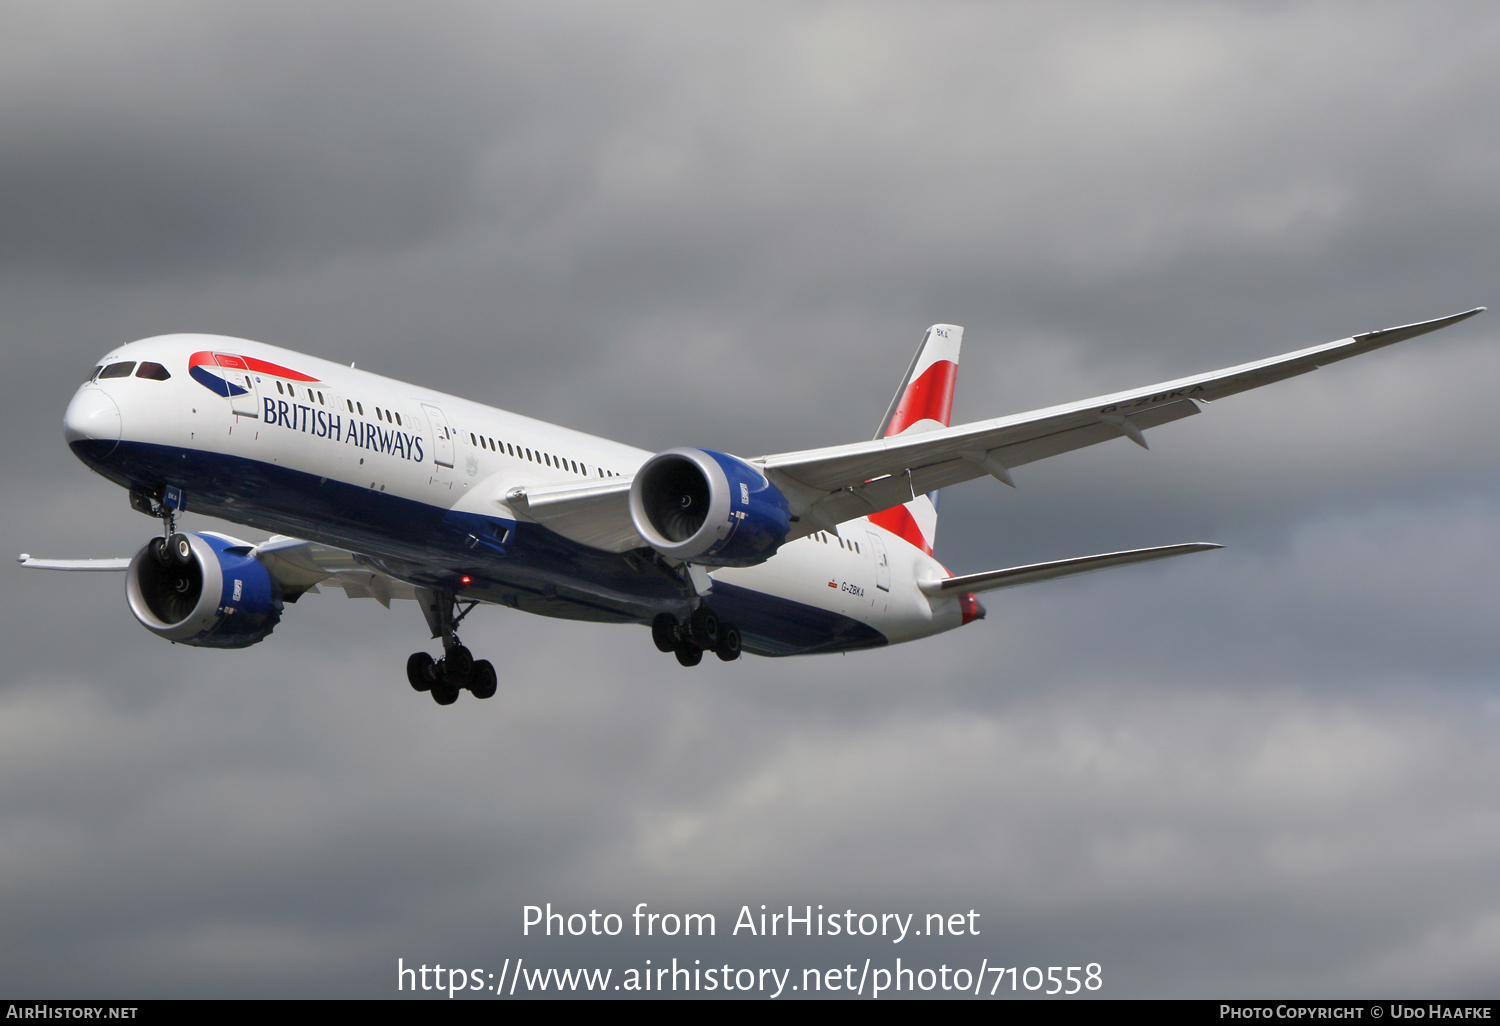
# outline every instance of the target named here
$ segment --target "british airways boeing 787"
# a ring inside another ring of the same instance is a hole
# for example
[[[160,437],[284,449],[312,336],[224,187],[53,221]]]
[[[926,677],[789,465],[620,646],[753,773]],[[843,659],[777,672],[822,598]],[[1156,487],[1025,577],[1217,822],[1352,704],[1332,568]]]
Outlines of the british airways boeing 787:
[[[962,329],[949,324],[930,327],[873,441],[749,458],[689,446],[652,453],[258,342],[210,335],[167,335],[130,343],[106,355],[67,406],[64,435],[86,465],[128,490],[133,508],[163,520],[164,530],[130,559],[38,559],[23,554],[22,564],[46,569],[123,571],[130,610],[147,629],[176,643],[225,649],[251,646],[271,634],[287,603],[331,585],[351,596],[416,600],[444,654],[415,653],[406,667],[411,685],[448,705],[465,689],[483,699],[497,690],[497,672],[458,641],[458,624],[480,603],[557,617],[649,625],[656,646],[691,667],[709,651],[729,661],[741,654],[788,655],[872,648],[938,634],[983,617],[977,592],[1219,547],[1205,542],[1162,546],[954,576],[932,557],[937,489],[985,475],[1011,486],[1015,467],[1119,437],[1145,447],[1144,431],[1199,412],[1202,404],[1438,329],[1473,316],[1483,309],[1365,334],[1253,363],[1000,419],[948,426]],[[261,543],[175,528],[184,509],[275,533]]]

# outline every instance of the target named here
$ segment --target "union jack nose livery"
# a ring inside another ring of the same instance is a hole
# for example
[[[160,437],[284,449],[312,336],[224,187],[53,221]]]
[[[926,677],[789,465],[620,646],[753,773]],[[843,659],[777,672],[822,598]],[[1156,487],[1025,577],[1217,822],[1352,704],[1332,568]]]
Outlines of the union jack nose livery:
[[[128,491],[131,506],[164,525],[131,559],[20,559],[30,568],[123,572],[130,611],[146,629],[177,644],[235,649],[262,642],[281,619],[284,604],[328,588],[379,601],[414,600],[443,654],[414,653],[406,663],[407,681],[442,704],[494,695],[506,668],[472,656],[457,628],[480,605],[576,620],[648,625],[655,646],[688,667],[705,659],[849,652],[934,636],[982,617],[974,593],[1216,548],[1201,542],[1129,550],[954,576],[933,558],[939,489],[987,477],[1013,487],[1012,469],[1086,446],[1122,439],[1144,446],[1144,431],[1197,414],[1205,403],[1454,324],[1477,311],[1365,334],[1257,362],[1031,412],[951,427],[952,404],[963,328],[942,323],[929,328],[873,440],[749,458],[682,445],[654,453],[258,342],[208,335],[169,335],[135,342],[106,354],[74,395],[64,417],[65,439],[79,460]],[[183,513],[204,513],[274,534],[260,543],[176,527]]]
[[[191,377],[216,394],[225,397],[241,396],[254,392],[253,383],[246,377],[252,373],[259,373],[273,377],[307,383],[315,383],[322,380],[259,358],[220,352],[200,351],[192,354],[188,360],[188,371]]]

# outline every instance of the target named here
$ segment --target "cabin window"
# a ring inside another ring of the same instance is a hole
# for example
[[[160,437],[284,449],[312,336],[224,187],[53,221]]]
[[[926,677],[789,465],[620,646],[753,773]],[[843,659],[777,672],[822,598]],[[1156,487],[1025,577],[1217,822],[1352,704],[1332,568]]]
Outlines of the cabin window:
[[[105,366],[98,376],[102,379],[128,377],[134,369],[136,365],[134,361],[126,361]]]
[[[142,362],[136,373],[136,377],[154,380],[166,380],[170,379],[170,374],[163,365],[153,362]]]
[[[354,406],[352,401],[346,399],[346,404],[348,408],[348,412],[352,414],[354,413]]]
[[[404,426],[401,419],[399,412],[396,412],[395,416],[398,426]]]
[[[356,406],[358,410],[359,415],[363,416],[362,403],[356,402]]]

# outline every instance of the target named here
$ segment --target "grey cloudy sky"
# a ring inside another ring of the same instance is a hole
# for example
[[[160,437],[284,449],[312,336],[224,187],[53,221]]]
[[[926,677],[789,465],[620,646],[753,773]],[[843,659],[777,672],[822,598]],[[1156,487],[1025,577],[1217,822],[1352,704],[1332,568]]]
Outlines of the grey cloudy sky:
[[[497,970],[504,958],[624,967],[673,955],[746,965],[829,966],[867,957],[961,964],[1103,964],[1106,996],[1495,996],[1500,958],[1500,713],[1493,579],[1500,562],[1500,352],[1496,315],[1224,403],[1153,433],[1149,454],[1121,441],[1022,469],[1017,492],[979,482],[945,491],[938,554],[956,573],[1143,544],[1212,539],[1224,552],[990,595],[987,622],[885,653],[679,668],[638,628],[577,625],[485,609],[465,639],[500,668],[500,695],[443,709],[407,688],[401,666],[426,635],[416,610],[323,596],[298,603],[263,645],[225,654],[168,646],[134,624],[115,580],[6,571],[0,692],[0,993],[44,996],[393,996],[396,959]],[[61,411],[97,356],[123,341],[167,331],[215,331],[287,346],[651,448],[705,444],[747,455],[868,438],[926,324],[967,325],[956,417],[993,417],[1500,301],[1500,15],[1488,4],[296,4],[0,3],[1,514],[12,550],[58,555],[128,555],[154,528],[65,450]],[[983,913],[981,937],[897,949],[888,944],[542,942],[518,936],[522,905],[715,911],[723,934],[742,904]]]

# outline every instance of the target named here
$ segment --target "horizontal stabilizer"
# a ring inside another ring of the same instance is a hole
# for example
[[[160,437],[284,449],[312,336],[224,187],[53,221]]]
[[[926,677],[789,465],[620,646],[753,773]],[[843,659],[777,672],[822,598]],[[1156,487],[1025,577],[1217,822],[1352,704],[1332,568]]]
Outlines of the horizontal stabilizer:
[[[55,559],[42,559],[23,553],[18,556],[18,562],[25,567],[63,571],[86,572],[122,572],[128,570],[131,558]]]
[[[960,576],[919,582],[920,591],[931,597],[989,590],[1016,586],[1114,567],[1221,548],[1217,543],[1186,543],[1086,556]]]

